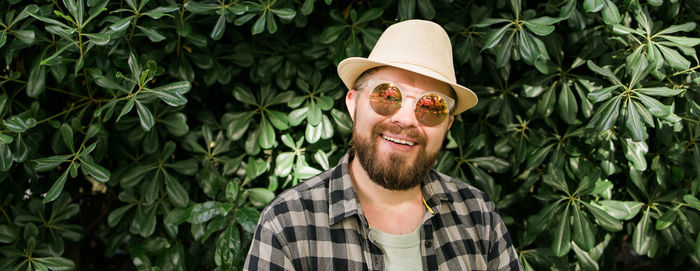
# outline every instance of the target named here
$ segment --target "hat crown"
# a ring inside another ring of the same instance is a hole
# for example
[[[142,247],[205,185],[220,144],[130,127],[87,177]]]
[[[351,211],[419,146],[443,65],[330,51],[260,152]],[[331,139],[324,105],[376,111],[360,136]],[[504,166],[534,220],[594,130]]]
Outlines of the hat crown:
[[[456,79],[452,58],[452,49],[449,37],[440,25],[433,22],[421,20],[409,20],[394,24],[388,27],[378,40],[368,58],[371,60],[402,65],[413,65],[428,69],[442,76],[444,80],[455,83]]]

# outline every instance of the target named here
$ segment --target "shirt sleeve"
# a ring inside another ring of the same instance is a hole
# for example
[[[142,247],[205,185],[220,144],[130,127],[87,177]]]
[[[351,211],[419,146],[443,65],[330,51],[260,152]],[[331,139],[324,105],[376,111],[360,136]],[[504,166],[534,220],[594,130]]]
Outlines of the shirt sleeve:
[[[510,270],[523,270],[519,262],[517,253],[513,245],[511,237],[507,229],[500,216],[496,207],[492,206],[494,211],[490,212],[492,225],[491,226],[492,232],[490,240],[489,239],[490,247],[488,257],[488,270],[497,270],[501,271]]]
[[[279,235],[280,230],[275,230],[273,222],[264,218],[268,216],[263,215],[256,229],[253,240],[251,245],[244,265],[243,270],[295,270],[293,264],[286,248],[285,241]]]

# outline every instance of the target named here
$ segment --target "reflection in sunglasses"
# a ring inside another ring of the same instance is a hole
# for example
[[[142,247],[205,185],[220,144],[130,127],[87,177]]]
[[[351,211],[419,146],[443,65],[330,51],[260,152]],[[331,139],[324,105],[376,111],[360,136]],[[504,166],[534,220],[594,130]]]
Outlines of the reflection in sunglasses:
[[[433,93],[427,93],[414,100],[414,113],[418,121],[424,125],[429,126],[435,126],[443,122],[449,113],[448,104],[446,100],[440,95]],[[398,86],[390,83],[382,83],[375,86],[370,94],[370,105],[375,112],[381,115],[388,116],[392,115],[401,108],[403,102],[405,97]]]

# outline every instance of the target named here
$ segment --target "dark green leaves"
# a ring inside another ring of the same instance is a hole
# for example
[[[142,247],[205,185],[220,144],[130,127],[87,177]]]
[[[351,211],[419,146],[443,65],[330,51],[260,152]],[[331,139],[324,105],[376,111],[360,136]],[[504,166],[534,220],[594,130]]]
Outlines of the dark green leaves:
[[[454,118],[435,168],[484,191],[497,206],[517,245],[522,265],[532,270],[608,270],[626,241],[638,254],[668,266],[694,265],[688,255],[700,255],[699,222],[700,163],[697,48],[700,42],[689,1],[506,1],[482,2],[412,0],[355,2],[267,0],[240,1],[64,0],[34,4],[30,1],[11,0],[0,5],[0,68],[0,192],[0,249],[3,253],[0,269],[14,270],[74,268],[65,248],[84,246],[83,235],[105,251],[85,251],[81,266],[103,261],[106,269],[116,269],[100,259],[124,252],[136,269],[175,270],[197,265],[225,270],[241,268],[261,211],[277,194],[335,165],[352,145],[353,120],[345,109],[346,87],[338,81],[337,63],[349,56],[367,57],[384,28],[408,18],[433,19],[446,29],[452,46],[458,83],[470,87],[479,97],[479,105]]]

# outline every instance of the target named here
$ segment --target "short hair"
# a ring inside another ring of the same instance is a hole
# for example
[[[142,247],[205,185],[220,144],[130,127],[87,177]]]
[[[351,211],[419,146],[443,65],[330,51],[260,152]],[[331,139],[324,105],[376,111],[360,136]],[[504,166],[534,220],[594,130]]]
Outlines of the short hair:
[[[369,78],[370,75],[377,72],[378,71],[385,66],[380,66],[378,67],[371,68],[363,72],[356,80],[353,86],[355,90],[359,91],[365,87],[368,82]]]

